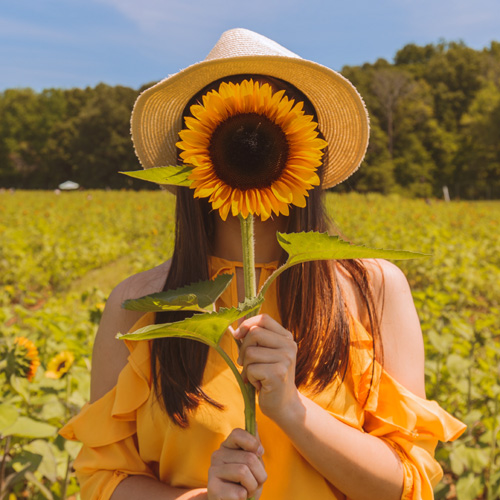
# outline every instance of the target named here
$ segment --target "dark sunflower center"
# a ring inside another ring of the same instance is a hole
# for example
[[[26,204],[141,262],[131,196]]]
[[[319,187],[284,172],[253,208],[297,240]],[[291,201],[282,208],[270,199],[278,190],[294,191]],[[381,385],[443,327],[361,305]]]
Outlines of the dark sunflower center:
[[[229,186],[243,190],[254,188],[263,188],[271,185],[273,181],[279,178],[287,163],[289,147],[286,136],[281,127],[277,125],[265,116],[253,112],[232,116],[220,124],[213,132],[209,151],[216,175]]]
[[[66,361],[62,361],[58,366],[56,371],[59,371],[65,368],[66,364]]]

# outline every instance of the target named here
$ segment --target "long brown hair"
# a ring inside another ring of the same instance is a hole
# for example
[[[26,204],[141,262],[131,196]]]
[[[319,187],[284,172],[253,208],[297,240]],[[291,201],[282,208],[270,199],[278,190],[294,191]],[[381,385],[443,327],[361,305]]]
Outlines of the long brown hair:
[[[350,343],[350,324],[348,311],[337,274],[337,266],[341,266],[352,278],[366,307],[373,337],[373,358],[380,350],[380,331],[367,271],[362,262],[357,260],[327,261],[309,262],[294,266],[279,276],[277,285],[278,307],[283,326],[293,333],[298,345],[296,369],[296,387],[307,386],[317,392],[324,390],[338,375],[343,381],[348,366]],[[187,427],[189,413],[204,402],[222,409],[221,403],[213,400],[204,392],[201,384],[208,354],[208,347],[202,343],[185,339],[154,339],[152,345],[152,375],[155,391],[166,412],[178,426]],[[208,258],[213,248],[214,240],[214,214],[206,200],[193,198],[189,188],[177,188],[175,245],[169,272],[163,290],[174,289],[199,280],[210,278]],[[319,186],[309,192],[308,204],[303,208],[293,207],[288,218],[288,232],[311,231],[326,232],[330,227],[322,201],[323,192]],[[270,81],[280,88],[284,88],[288,96],[304,102],[306,113],[316,115],[314,108],[305,95],[287,82],[262,76],[265,81]],[[161,312],[156,315],[156,324],[174,321],[187,317],[186,313]],[[198,101],[203,94],[219,85],[226,78],[214,82],[200,91],[186,106],[185,115],[189,112],[190,106]],[[229,79],[236,82],[256,75],[238,75]],[[288,256],[283,252],[280,261],[284,262]]]

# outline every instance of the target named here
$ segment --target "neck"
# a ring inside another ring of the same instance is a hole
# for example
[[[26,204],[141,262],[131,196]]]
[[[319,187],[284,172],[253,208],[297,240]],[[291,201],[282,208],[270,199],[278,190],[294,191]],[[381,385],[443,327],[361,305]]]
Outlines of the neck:
[[[277,217],[274,219],[269,219],[264,222],[258,217],[255,217],[254,222],[255,248],[255,263],[266,263],[279,260],[282,250],[277,241],[276,236],[277,231],[281,232],[286,231],[287,221],[286,217]],[[223,221],[218,217],[216,217],[214,255],[228,260],[242,262],[242,246],[241,239],[240,222],[237,217],[228,216],[227,220]]]

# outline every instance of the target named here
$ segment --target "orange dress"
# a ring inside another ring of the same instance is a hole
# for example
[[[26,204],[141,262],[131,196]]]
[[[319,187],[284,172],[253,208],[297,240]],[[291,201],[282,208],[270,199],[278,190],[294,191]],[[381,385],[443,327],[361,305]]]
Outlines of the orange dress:
[[[83,446],[74,466],[81,485],[81,500],[108,500],[120,481],[131,475],[143,475],[158,479],[172,486],[195,489],[206,486],[211,455],[234,428],[244,427],[244,405],[236,380],[224,361],[214,350],[210,350],[203,380],[203,389],[211,397],[225,406],[224,410],[218,410],[207,404],[201,406],[191,415],[189,427],[184,429],[173,424],[161,408],[151,387],[150,341],[125,341],[130,351],[128,363],[119,375],[117,385],[99,400],[87,406],[60,431],[65,438],[82,442]],[[396,450],[404,466],[404,485],[403,500],[429,500],[433,498],[432,487],[442,478],[442,470],[433,457],[437,442],[453,440],[464,431],[465,425],[447,413],[435,402],[419,398],[397,382],[376,362],[373,368],[371,335],[353,318],[352,326],[349,370],[343,382],[337,380],[317,396],[302,392],[345,424],[385,440]],[[284,432],[257,409],[257,418],[260,437],[266,451],[263,458],[268,476],[260,500],[303,500],[312,497],[316,500],[346,500],[345,496],[316,471],[297,451]],[[218,258],[211,258],[212,274],[233,273],[239,264]],[[270,286],[262,311],[278,319],[275,287]],[[236,284],[234,280],[218,301],[218,306],[236,306]],[[220,344],[233,359],[237,359],[237,346],[227,332]],[[130,331],[154,323],[154,313],[146,313]],[[275,265],[261,265],[261,285],[274,269]],[[376,374],[377,383],[371,389],[367,403],[363,406],[369,390],[372,373]]]

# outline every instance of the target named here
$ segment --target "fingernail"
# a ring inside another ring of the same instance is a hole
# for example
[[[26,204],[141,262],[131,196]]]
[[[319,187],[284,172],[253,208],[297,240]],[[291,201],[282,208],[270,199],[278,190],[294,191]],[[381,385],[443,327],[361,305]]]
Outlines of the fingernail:
[[[259,445],[259,447],[257,451],[257,454],[260,458],[264,453],[264,449],[262,445]]]

